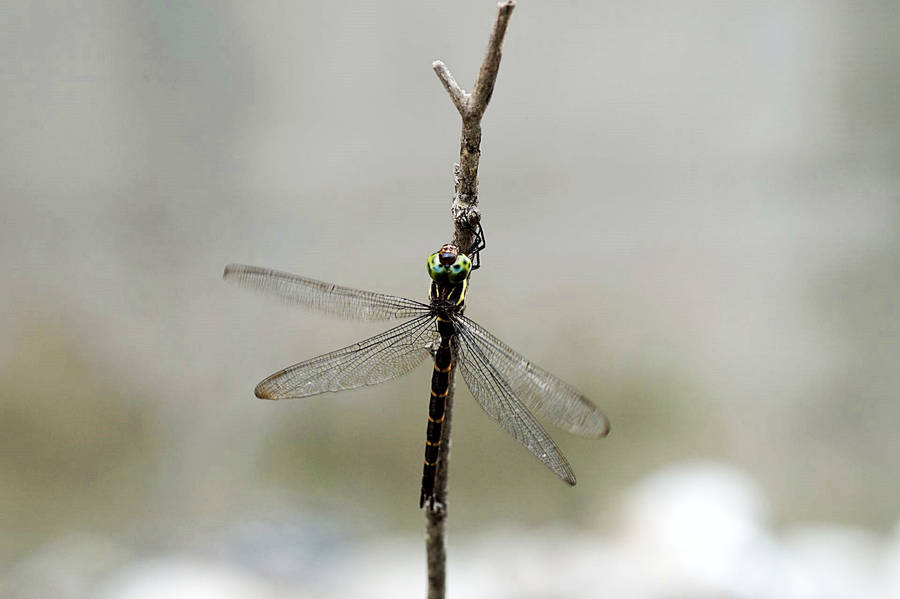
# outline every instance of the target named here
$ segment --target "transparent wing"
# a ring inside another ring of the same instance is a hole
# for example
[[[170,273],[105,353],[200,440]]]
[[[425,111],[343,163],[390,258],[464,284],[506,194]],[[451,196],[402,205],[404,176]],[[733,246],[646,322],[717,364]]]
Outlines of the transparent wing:
[[[289,367],[268,377],[256,386],[255,395],[262,399],[286,399],[307,397],[325,392],[351,389],[384,382],[410,371],[430,355],[429,344],[437,338],[437,332],[433,324],[434,317],[426,314],[373,337],[344,348]]]
[[[306,305],[330,313],[349,318],[369,320],[415,317],[430,312],[430,307],[426,304],[405,298],[349,288],[287,273],[248,265],[232,264],[225,267],[223,278],[243,286],[260,290],[274,295],[288,302]]]
[[[572,469],[554,442],[521,402],[515,396],[507,380],[489,360],[486,349],[472,333],[465,329],[457,328],[456,342],[454,348],[457,355],[457,366],[472,394],[484,410],[505,430],[568,484],[574,485],[576,480]]]
[[[553,375],[533,364],[477,324],[462,315],[457,315],[452,318],[457,331],[469,339],[469,343],[477,345],[485,360],[491,364],[500,376],[507,381],[512,392],[532,412],[568,432],[585,437],[598,438],[606,436],[609,431],[609,422],[602,412],[579,391]]]

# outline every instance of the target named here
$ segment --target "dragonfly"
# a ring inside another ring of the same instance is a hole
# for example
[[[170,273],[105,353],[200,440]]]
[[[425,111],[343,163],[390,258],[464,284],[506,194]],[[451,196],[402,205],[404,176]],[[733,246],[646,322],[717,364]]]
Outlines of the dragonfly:
[[[568,461],[534,415],[538,415],[573,435],[599,439],[609,433],[609,421],[594,403],[570,385],[524,358],[488,331],[463,315],[470,274],[479,266],[478,251],[484,247],[476,244],[466,252],[449,242],[427,258],[426,269],[431,280],[428,303],[369,291],[359,290],[288,273],[254,266],[235,264],[226,266],[223,279],[299,304],[345,318],[368,320],[407,319],[403,324],[349,346],[284,368],[261,381],[255,388],[256,398],[272,400],[304,398],[327,392],[336,392],[386,382],[412,370],[430,356],[433,361],[424,462],[419,505],[434,507],[435,474],[441,454],[441,437],[452,372],[457,368],[476,401],[493,420],[567,484],[574,486],[577,479]]]

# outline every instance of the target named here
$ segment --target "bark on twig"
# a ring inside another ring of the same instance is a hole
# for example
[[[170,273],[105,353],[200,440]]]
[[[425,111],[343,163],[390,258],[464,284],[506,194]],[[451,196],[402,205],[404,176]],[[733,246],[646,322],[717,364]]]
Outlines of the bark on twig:
[[[473,245],[475,232],[474,227],[481,221],[478,206],[478,173],[481,139],[481,120],[492,95],[501,59],[501,48],[509,19],[516,4],[510,0],[498,4],[498,10],[489,41],[487,51],[471,94],[464,91],[455,80],[446,65],[440,61],[433,62],[433,68],[460,114],[462,121],[459,164],[454,165],[455,190],[451,210],[454,227],[454,243],[464,251]],[[436,474],[433,505],[426,504],[426,544],[428,575],[428,599],[443,599],[445,595],[446,564],[445,525],[447,514],[447,491],[453,399],[455,386],[451,370],[450,386],[445,405],[445,419],[442,432],[441,450]]]
[[[515,6],[515,1],[500,2],[489,41],[487,51],[472,93],[465,92],[455,80],[446,65],[440,61],[433,62],[433,69],[447,91],[462,118],[462,125],[459,164],[454,168],[455,190],[451,212],[454,223],[454,243],[462,248],[470,247],[474,238],[471,226],[477,223],[480,217],[477,209],[478,195],[478,173],[481,139],[481,120],[491,98],[500,64],[502,44],[510,17]]]

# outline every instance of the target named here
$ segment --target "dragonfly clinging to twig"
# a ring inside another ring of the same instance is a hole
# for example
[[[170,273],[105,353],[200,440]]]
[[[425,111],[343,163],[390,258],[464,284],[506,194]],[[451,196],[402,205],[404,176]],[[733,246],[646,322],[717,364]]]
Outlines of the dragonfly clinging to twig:
[[[451,371],[457,367],[473,396],[489,416],[570,486],[575,484],[575,476],[564,455],[533,415],[541,416],[572,434],[600,439],[609,432],[608,420],[591,401],[570,385],[527,360],[463,314],[470,273],[478,266],[478,253],[484,246],[481,234],[472,249],[463,253],[456,245],[446,244],[428,257],[426,265],[431,281],[428,304],[405,298],[349,288],[260,267],[232,264],[225,268],[224,279],[274,294],[290,302],[308,306],[343,317],[366,320],[409,319],[404,323],[368,339],[294,365],[273,374],[255,386],[255,396],[264,399],[302,398],[326,392],[346,390],[383,382],[408,372],[430,356],[434,361],[429,403],[424,466],[419,504],[433,503],[435,473],[441,454],[441,435]]]

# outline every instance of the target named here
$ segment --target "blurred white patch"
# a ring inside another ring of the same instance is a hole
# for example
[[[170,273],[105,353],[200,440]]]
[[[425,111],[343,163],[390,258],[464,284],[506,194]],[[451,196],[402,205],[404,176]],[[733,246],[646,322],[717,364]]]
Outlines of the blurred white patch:
[[[740,471],[720,463],[698,462],[671,466],[645,479],[628,493],[624,510],[625,524],[623,547],[631,556],[631,561],[657,573],[648,580],[655,580],[659,585],[657,591],[661,594],[668,588],[679,588],[695,592],[738,592],[732,581],[740,579],[743,586],[756,592],[766,585],[764,579],[769,568],[755,567],[762,562],[767,562],[774,545],[769,533],[763,528],[768,516],[768,505],[757,485]]]
[[[784,540],[785,562],[790,572],[785,589],[792,599],[812,599],[822,597],[838,597],[852,599],[861,599],[873,597],[897,597],[897,587],[893,593],[888,592],[888,581],[880,576],[879,567],[885,543],[874,534],[861,528],[828,524],[819,524],[812,526],[796,527],[787,533]]]
[[[226,564],[221,564],[189,558],[172,558],[137,562],[109,580],[99,594],[100,599],[156,599],[164,597],[168,599],[249,599],[275,597],[274,593],[259,581]]]

